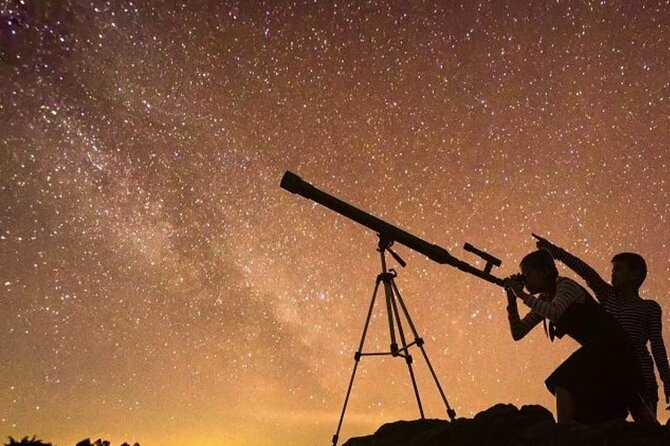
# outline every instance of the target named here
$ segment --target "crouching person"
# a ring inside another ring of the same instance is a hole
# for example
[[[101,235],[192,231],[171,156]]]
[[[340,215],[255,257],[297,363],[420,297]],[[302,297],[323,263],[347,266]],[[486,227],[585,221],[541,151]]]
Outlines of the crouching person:
[[[617,418],[625,418],[629,410],[635,420],[647,424],[657,424],[656,419],[646,407],[640,395],[644,392],[641,372],[630,341],[617,321],[598,304],[584,288],[570,278],[560,276],[550,252],[540,250],[529,253],[520,263],[521,273],[505,279],[505,288],[508,298],[508,318],[513,339],[520,340],[542,321],[551,340],[567,335],[580,344],[580,348],[561,364],[545,381],[546,388],[556,397],[557,422],[564,423],[574,421],[585,423],[598,423]],[[521,319],[518,311],[517,299],[531,310]]]

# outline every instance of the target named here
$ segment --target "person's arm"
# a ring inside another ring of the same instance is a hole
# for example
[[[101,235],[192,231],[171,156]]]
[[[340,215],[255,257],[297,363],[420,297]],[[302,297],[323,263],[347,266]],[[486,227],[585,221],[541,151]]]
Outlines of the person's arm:
[[[522,319],[520,317],[516,301],[516,297],[511,289],[506,289],[508,300],[507,311],[511,334],[513,339],[517,341],[524,337],[537,325],[544,319],[541,316],[531,311]]]
[[[550,301],[539,299],[532,295],[521,291],[520,297],[525,304],[534,312],[543,318],[547,318],[556,323],[571,304],[584,300],[584,293],[580,287],[573,282],[566,280],[562,280],[557,285],[555,297]]]
[[[538,240],[537,245],[538,249],[544,249],[548,251],[554,259],[560,261],[582,278],[594,292],[597,299],[602,303],[614,295],[614,288],[608,283],[589,265],[579,258],[568,252],[564,249],[555,245],[543,238],[533,234],[534,237]]]
[[[649,327],[650,342],[652,354],[660,377],[664,385],[664,390],[667,404],[670,393],[670,367],[668,363],[668,359],[666,350],[662,336],[662,311],[660,305],[654,301],[649,301],[652,308]]]

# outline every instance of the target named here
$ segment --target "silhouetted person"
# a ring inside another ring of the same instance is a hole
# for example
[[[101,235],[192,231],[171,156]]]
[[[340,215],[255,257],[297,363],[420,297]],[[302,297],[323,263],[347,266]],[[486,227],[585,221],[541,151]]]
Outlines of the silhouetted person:
[[[513,339],[520,340],[532,329],[548,318],[548,334],[553,342],[554,335],[560,338],[567,334],[582,346],[560,365],[545,381],[547,388],[556,398],[557,422],[562,423],[573,421],[585,423],[597,423],[617,418],[625,419],[629,408],[635,420],[653,425],[657,421],[644,406],[640,394],[643,389],[642,377],[630,340],[616,319],[604,310],[583,287],[571,279],[560,276],[550,252],[539,250],[526,255],[520,263],[522,274],[505,278],[505,287],[508,298],[508,316]],[[516,300],[518,296],[531,310],[522,320],[519,315]],[[530,294],[524,293],[524,282]]]
[[[646,277],[647,267],[643,257],[634,253],[619,253],[612,258],[611,284],[607,283],[593,268],[578,258],[543,238],[533,234],[538,241],[537,248],[546,250],[557,260],[563,263],[584,279],[604,308],[618,320],[631,339],[641,368],[645,385],[644,399],[656,417],[658,400],[658,388],[654,371],[654,361],[664,386],[664,391],[666,404],[670,403],[670,367],[662,336],[662,311],[660,305],[654,300],[642,299],[639,294],[639,290]],[[653,354],[653,362],[646,344],[651,343],[651,350]]]

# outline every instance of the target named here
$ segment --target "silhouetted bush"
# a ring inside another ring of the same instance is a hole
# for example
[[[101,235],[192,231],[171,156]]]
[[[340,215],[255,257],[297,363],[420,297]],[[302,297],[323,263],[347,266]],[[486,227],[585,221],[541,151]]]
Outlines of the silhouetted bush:
[[[52,446],[52,443],[46,443],[40,440],[36,439],[35,434],[30,440],[27,436],[19,441],[15,440],[13,437],[9,436],[9,443],[6,443],[5,446],[13,446],[17,445],[28,446]]]
[[[41,440],[37,439],[35,435],[31,438],[25,437],[19,441],[10,436],[9,437],[9,443],[6,443],[4,446],[53,446],[51,443],[46,443]],[[80,441],[75,446],[112,446],[109,440],[98,439],[93,442],[88,438]],[[120,446],[130,446],[130,443],[125,442]],[[135,442],[132,446],[140,446],[139,442]]]

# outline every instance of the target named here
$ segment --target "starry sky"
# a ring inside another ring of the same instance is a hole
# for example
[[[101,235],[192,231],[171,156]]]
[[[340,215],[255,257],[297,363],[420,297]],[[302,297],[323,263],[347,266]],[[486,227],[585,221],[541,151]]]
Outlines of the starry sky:
[[[587,261],[609,279],[611,256],[620,251],[636,251],[646,258],[650,272],[640,294],[662,304],[665,341],[670,342],[669,174],[670,4],[666,1],[408,2],[274,1],[0,1],[0,433],[13,436],[36,435],[61,446],[89,437],[156,445],[276,446],[328,444],[336,428],[379,266],[374,232],[322,206],[278,187],[286,169],[325,191],[414,234],[481,268],[482,262],[461,248],[466,241],[502,259],[499,277],[517,272],[520,258],[535,247],[530,231],[541,234]],[[555,406],[543,381],[577,346],[567,338],[551,344],[539,327],[519,343],[510,339],[503,289],[396,245],[409,266],[398,269],[398,284],[449,401],[460,416],[470,416],[498,402]],[[368,356],[361,361],[340,438],[370,433],[384,422],[419,417],[404,360]],[[447,418],[446,411],[417,349],[414,367],[428,418]],[[366,351],[388,350],[389,336],[383,306],[377,305],[366,340]],[[660,404],[659,417],[663,423],[669,416]]]

